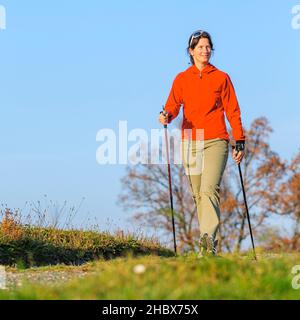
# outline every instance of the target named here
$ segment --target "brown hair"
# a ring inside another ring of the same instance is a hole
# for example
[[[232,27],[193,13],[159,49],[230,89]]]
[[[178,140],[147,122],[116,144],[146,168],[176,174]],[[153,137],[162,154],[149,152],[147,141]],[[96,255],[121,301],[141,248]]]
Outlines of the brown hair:
[[[193,33],[189,38],[188,42],[187,53],[189,56],[191,64],[194,64],[194,60],[192,55],[190,55],[189,49],[191,49],[193,50],[196,46],[201,38],[207,38],[211,47],[212,53],[214,50],[214,49],[210,34],[208,32],[204,31],[203,30],[199,37],[193,39],[191,44],[191,40],[193,36],[197,31],[195,32],[193,32]],[[200,32],[201,32],[201,30],[198,31]]]

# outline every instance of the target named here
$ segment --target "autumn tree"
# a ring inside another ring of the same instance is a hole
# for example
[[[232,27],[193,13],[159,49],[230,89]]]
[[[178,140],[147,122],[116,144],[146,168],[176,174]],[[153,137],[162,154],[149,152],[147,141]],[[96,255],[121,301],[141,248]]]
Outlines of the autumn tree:
[[[291,223],[292,228],[289,236],[285,235],[283,236],[278,233],[270,236],[266,244],[266,248],[274,249],[279,248],[283,250],[300,250],[300,150],[286,166],[287,167],[285,176],[280,183],[277,190],[269,200],[268,207],[271,212],[277,215],[286,217]]]

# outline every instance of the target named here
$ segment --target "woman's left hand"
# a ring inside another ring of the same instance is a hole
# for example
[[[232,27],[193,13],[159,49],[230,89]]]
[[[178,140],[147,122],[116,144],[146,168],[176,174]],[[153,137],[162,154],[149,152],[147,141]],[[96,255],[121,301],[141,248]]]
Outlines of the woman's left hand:
[[[233,149],[232,152],[232,156],[234,161],[238,164],[240,163],[243,158],[245,153],[244,150],[242,150],[238,152],[235,151],[237,150]]]

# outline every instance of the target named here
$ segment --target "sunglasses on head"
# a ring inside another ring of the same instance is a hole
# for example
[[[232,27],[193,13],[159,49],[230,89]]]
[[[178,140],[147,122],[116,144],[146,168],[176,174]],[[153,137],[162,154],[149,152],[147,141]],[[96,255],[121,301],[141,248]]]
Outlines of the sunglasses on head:
[[[191,46],[193,40],[196,38],[200,37],[204,32],[205,31],[199,30],[195,32],[192,34],[192,35],[189,46]]]

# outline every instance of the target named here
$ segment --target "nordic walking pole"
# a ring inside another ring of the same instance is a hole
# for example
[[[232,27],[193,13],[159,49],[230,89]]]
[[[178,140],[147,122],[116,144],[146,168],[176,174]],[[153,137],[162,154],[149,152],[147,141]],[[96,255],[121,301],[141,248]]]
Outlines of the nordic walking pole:
[[[169,154],[168,138],[167,131],[167,125],[164,125],[165,136],[166,146],[167,159],[168,169],[169,188],[170,196],[170,201],[172,217],[173,236],[174,246],[174,251],[176,255],[177,253],[176,245],[175,228],[174,216],[173,205],[172,186],[171,176],[171,172]],[[166,112],[163,105],[163,111],[160,112],[164,114],[165,116]]]
[[[242,187],[243,196],[246,210],[247,217],[250,233],[252,245],[254,257],[255,260],[257,260],[256,254],[255,251],[255,247],[254,242],[251,225],[249,211],[248,212],[248,207],[246,197],[243,181],[241,169],[240,164],[239,162],[238,166],[240,178],[241,183]],[[237,153],[238,152],[240,151],[239,148],[236,148]],[[232,148],[235,149],[234,145]]]

